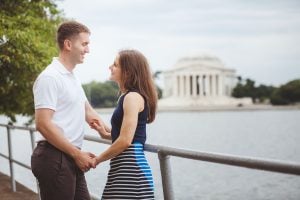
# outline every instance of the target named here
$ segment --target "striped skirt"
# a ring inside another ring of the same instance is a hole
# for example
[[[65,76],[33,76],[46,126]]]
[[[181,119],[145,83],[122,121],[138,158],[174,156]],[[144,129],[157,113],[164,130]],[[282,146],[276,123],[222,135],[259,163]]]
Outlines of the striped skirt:
[[[153,179],[151,171],[144,154],[143,147],[142,143],[134,143],[122,153],[114,158],[110,162],[110,169],[108,175],[107,182],[103,192],[102,199],[140,199],[154,199],[154,192]]]

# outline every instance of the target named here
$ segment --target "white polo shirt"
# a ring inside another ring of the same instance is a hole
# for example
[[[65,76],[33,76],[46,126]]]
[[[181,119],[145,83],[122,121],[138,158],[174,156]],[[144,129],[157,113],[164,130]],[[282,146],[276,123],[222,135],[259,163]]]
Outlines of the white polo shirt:
[[[55,111],[53,117],[52,121],[58,126],[65,137],[74,145],[80,148],[82,147],[83,140],[84,134],[85,112],[85,103],[87,99],[80,82],[77,78],[74,73],[67,70],[60,62],[58,58],[54,58],[51,64],[47,66],[45,70],[39,75],[34,84],[33,89],[34,99],[34,103],[35,109],[47,108]],[[42,136],[38,136],[37,140],[46,140]]]

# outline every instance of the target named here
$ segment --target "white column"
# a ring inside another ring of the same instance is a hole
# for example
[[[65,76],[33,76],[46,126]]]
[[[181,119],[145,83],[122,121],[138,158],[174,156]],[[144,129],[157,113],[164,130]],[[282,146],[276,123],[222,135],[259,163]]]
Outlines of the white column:
[[[184,90],[183,88],[184,93],[183,91],[183,96],[186,97],[187,96],[187,92],[186,85],[187,85],[186,80],[186,75],[187,74],[183,75],[183,84]]]
[[[172,86],[171,84],[172,92],[172,96],[175,97],[176,95],[176,85],[175,87],[176,83],[176,76],[173,75],[172,78]]]
[[[184,91],[185,93],[184,88],[185,90],[184,85],[184,77],[181,73],[180,78],[180,96],[183,97],[184,95]]]
[[[211,80],[212,86],[211,84],[212,90],[212,94],[211,92],[212,96],[216,96],[216,76],[217,75],[213,74],[211,76]]]
[[[185,98],[188,94],[187,85],[187,75],[183,75],[183,79],[184,89],[184,96]]]
[[[186,97],[190,97],[191,95],[191,91],[190,93],[191,90],[190,77],[189,73],[186,77]]]
[[[205,80],[204,78],[205,82],[205,94],[206,98],[208,96],[210,96],[210,90],[209,75],[207,74],[205,74]]]
[[[201,95],[204,96],[205,90],[205,79],[203,73],[201,76],[201,88],[200,92],[201,90]]]
[[[204,96],[206,92],[206,79],[205,75],[202,75],[202,95]]]
[[[219,74],[216,74],[215,76],[216,78],[216,82],[215,80],[216,86],[216,96],[220,96],[219,90],[220,92],[219,85]]]
[[[224,96],[223,91],[224,84],[223,81],[223,77],[220,73],[219,78],[219,92],[220,96]]]
[[[212,96],[213,89],[212,86],[212,74],[209,74],[209,96]]]
[[[198,75],[198,79],[199,91],[199,96],[202,97],[203,95],[203,91],[202,86],[203,88],[202,84],[203,86],[202,81],[202,75]]]
[[[198,77],[196,75],[192,75],[192,86],[193,84],[192,90],[193,88],[192,94],[193,92],[192,96],[195,97],[197,96],[197,81],[196,77]]]
[[[198,94],[201,98],[202,96],[202,77],[200,76],[203,76],[199,74],[198,77],[198,82],[199,88],[198,86],[199,92],[199,94]]]
[[[176,93],[178,92],[177,85],[177,75],[173,75],[172,80],[173,78],[172,92],[174,97],[177,97],[178,94]]]
[[[203,76],[201,73],[199,76],[199,94],[201,98],[203,95]]]
[[[177,97],[180,97],[180,77],[181,76],[177,75]]]
[[[181,82],[180,77],[180,75],[177,75],[177,97],[180,97],[180,88],[181,90],[180,85],[180,80]]]

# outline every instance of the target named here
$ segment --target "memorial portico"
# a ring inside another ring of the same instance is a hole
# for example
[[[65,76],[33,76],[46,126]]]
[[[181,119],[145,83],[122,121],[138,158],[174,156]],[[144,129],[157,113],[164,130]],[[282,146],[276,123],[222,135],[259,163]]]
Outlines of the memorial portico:
[[[237,82],[237,79],[235,74],[235,70],[225,67],[219,58],[211,55],[199,55],[195,56],[185,57],[181,59],[169,70],[163,72],[164,80],[163,98],[158,102],[162,105],[175,106],[184,106],[207,105],[224,105],[237,103],[236,99],[231,97],[231,93]]]
[[[223,88],[222,75],[220,74],[207,73],[205,74],[201,73],[197,74],[180,74],[180,73],[175,75],[173,80],[174,84],[174,88],[173,86],[172,91],[173,96],[180,97],[196,98],[199,97],[220,96],[224,95],[223,92]]]

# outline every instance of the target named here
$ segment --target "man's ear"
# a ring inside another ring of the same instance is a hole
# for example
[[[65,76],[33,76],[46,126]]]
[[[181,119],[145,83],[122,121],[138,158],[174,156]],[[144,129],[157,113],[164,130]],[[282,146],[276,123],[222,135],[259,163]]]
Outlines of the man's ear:
[[[69,51],[70,49],[71,51],[72,44],[70,40],[66,39],[65,41],[64,39],[64,48]]]

